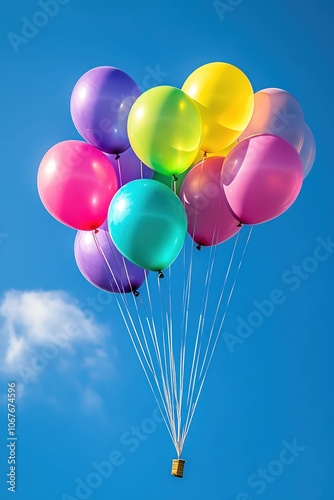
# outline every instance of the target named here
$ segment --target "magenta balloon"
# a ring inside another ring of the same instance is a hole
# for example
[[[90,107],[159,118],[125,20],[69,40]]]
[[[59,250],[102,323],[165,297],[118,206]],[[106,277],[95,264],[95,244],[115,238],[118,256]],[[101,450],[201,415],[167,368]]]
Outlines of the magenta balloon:
[[[298,196],[303,180],[303,171],[301,159],[295,148],[288,141],[276,136],[266,134],[251,137],[240,142],[228,155],[224,163],[221,180],[229,205],[235,217],[241,222],[247,224],[255,224],[268,221],[278,216],[288,209]]]
[[[270,88],[259,91],[255,95],[253,116],[249,124],[246,129],[240,137],[239,141],[251,136],[261,134],[270,134],[280,136],[289,142],[299,151],[303,143],[305,124],[303,111],[299,103],[295,97],[282,89]]]
[[[143,178],[151,179],[154,174],[154,170],[153,170],[141,162],[141,161],[136,155],[131,147],[120,155],[119,159],[117,160],[115,155],[108,154],[106,155],[111,162],[115,170],[118,181],[119,187],[121,187],[131,181]]]
[[[201,245],[210,246],[224,242],[239,231],[238,222],[232,214],[229,208],[224,191],[221,186],[220,181],[221,172],[224,158],[220,157],[208,157],[191,169],[184,180],[180,193],[180,198],[184,205],[187,214],[188,222],[188,232],[195,242]]]
[[[100,150],[89,144],[79,141],[69,140],[54,145],[44,156],[39,167],[37,183],[40,197],[45,207],[56,219],[64,224],[76,229],[87,230],[98,228],[106,219],[110,202],[118,187],[116,174],[108,159]]]
[[[74,248],[75,259],[79,269],[85,278],[95,286],[103,290],[114,293],[127,293],[137,291],[144,282],[146,271],[132,263],[123,257],[113,244],[107,229],[107,224],[104,224],[95,235],[92,231],[78,231],[75,239]]]
[[[77,130],[88,142],[107,153],[120,153],[126,150],[130,145],[127,132],[127,121],[129,112],[134,102],[141,93],[137,84],[129,75],[117,68],[106,66],[90,69],[77,82],[72,93],[70,106],[72,119]]]
[[[316,144],[315,139],[312,132],[309,127],[305,125],[304,141],[300,151],[300,155],[303,165],[304,179],[307,177],[313,166],[315,160],[316,154]]]

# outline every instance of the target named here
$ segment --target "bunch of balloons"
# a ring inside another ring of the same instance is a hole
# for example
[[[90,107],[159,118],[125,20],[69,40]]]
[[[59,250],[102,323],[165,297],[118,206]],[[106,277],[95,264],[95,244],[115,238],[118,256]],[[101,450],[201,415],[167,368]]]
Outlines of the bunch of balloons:
[[[291,94],[281,89],[264,89],[254,94],[250,81],[240,69],[228,63],[216,62],[199,67],[186,80],[181,89],[170,86],[158,86],[143,92],[129,75],[117,68],[106,66],[91,69],[80,78],[73,89],[70,106],[74,125],[85,141],[69,140],[54,145],[43,157],[38,172],[38,188],[40,197],[47,210],[60,222],[78,230],[75,242],[75,258],[81,272],[95,286],[116,293],[135,292],[145,280],[147,270],[162,271],[174,261],[183,246],[187,232],[198,245],[210,246],[222,243],[239,231],[242,224],[257,224],[271,220],[286,211],[296,199],[315,159],[315,140],[305,121],[301,106]]]

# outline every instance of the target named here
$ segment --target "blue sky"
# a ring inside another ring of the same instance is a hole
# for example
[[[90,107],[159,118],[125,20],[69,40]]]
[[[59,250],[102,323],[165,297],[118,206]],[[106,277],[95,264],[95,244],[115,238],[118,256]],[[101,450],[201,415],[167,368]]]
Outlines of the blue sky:
[[[330,1],[263,2],[259,0],[212,2],[171,1],[159,4],[151,2],[59,1],[53,17],[39,18],[40,2],[18,0],[5,6],[0,23],[2,74],[1,84],[2,136],[2,160],[0,250],[1,369],[0,374],[0,490],[2,499],[12,494],[7,491],[7,382],[14,380],[18,383],[17,420],[17,500],[115,499],[169,499],[175,497],[193,500],[296,500],[330,500],[334,499],[333,468],[333,313],[332,309],[334,256],[332,143],[333,75],[331,55],[334,6]],[[75,232],[52,219],[39,201],[36,184],[37,165],[48,148],[64,139],[80,139],[70,118],[69,101],[74,84],[83,73],[94,66],[109,65],[124,69],[143,89],[162,84],[180,86],[196,67],[211,61],[226,61],[243,69],[256,91],[268,87],[280,87],[296,95],[317,141],[317,159],[295,203],[285,214],[271,222],[254,228],[210,372],[185,447],[186,470],[183,481],[170,477],[170,461],[176,455],[164,425],[159,422],[156,405],[116,309],[116,303],[83,280],[72,255]],[[247,321],[256,307],[253,302],[270,299],[277,289],[285,299],[242,341],[231,348],[225,340],[227,332],[235,335],[241,320]],[[73,320],[81,331],[67,344],[56,351],[45,351],[49,332],[63,331]],[[10,32],[21,36],[28,19],[46,23],[15,44]],[[296,277],[297,266],[307,266],[308,259],[319,255],[319,244],[323,249],[314,269]],[[92,475],[101,462],[109,462],[107,477]],[[34,364],[34,376],[27,379],[18,368]],[[22,341],[13,344],[13,331]],[[99,486],[88,486],[95,476]]]

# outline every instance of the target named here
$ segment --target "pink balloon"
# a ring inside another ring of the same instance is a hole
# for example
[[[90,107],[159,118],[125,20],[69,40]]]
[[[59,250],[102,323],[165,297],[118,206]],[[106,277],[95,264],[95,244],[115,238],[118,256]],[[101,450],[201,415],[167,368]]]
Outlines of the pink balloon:
[[[303,169],[300,157],[295,148],[288,141],[273,135],[266,134],[251,137],[242,141],[228,154],[223,166],[221,180],[229,205],[235,217],[241,222],[247,224],[255,224],[268,221],[280,215],[290,207],[299,194],[303,180]]]
[[[92,145],[77,140],[71,140],[57,143],[44,156],[39,167],[37,183],[40,197],[46,209],[59,221],[73,228],[83,230],[90,230],[98,228],[106,219],[110,202],[117,189],[117,180],[115,172],[107,157],[100,151]]]
[[[191,169],[187,175],[182,185],[180,196],[181,200],[184,204],[188,220],[188,232],[195,242],[204,246],[212,246],[227,240],[239,231],[238,222],[233,216],[228,206],[225,194],[220,184],[221,171],[224,160],[222,157],[208,157]]]

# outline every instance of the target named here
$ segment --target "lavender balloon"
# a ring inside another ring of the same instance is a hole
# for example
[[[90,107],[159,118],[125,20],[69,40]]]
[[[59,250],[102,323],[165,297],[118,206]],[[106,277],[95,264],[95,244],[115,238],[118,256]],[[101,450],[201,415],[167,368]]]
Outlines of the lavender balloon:
[[[315,160],[316,154],[316,144],[315,139],[312,132],[310,128],[306,125],[305,128],[304,141],[299,154],[303,164],[304,180],[308,176],[313,166]]]
[[[254,110],[252,118],[249,124],[239,139],[239,142],[244,139],[259,134],[271,134],[281,137],[289,142],[299,151],[303,143],[305,124],[303,111],[299,103],[295,97],[282,89],[272,88],[259,91],[255,95]]]
[[[72,119],[79,133],[91,144],[105,152],[119,154],[128,149],[130,145],[127,133],[127,121],[129,112],[134,102],[141,93],[139,87],[131,77],[119,69],[107,66],[90,69],[77,82],[72,93],[70,106]]]
[[[121,154],[118,160],[115,155],[108,154],[106,155],[111,162],[113,166],[117,176],[119,188],[131,181],[143,178],[151,179],[154,174],[154,170],[145,165],[141,161],[136,155],[131,147],[125,151]]]
[[[75,239],[74,248],[75,259],[79,269],[85,278],[91,283],[97,287],[106,291],[114,293],[123,293],[136,292],[143,283],[145,279],[145,275],[146,271],[132,263],[122,256],[113,243],[107,230],[107,225],[105,222],[95,235],[93,231],[78,231]]]

